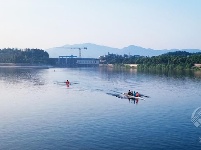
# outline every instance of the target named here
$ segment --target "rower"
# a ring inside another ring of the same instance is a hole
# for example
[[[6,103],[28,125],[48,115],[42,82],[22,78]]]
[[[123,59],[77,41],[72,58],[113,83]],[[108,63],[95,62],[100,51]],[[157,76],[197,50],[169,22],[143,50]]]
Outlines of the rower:
[[[136,97],[140,97],[140,95],[137,91],[136,93]]]
[[[128,94],[128,95],[132,95],[131,91],[129,89]]]
[[[67,80],[66,83],[68,85],[71,83]]]
[[[135,90],[133,93],[133,96],[136,96]]]

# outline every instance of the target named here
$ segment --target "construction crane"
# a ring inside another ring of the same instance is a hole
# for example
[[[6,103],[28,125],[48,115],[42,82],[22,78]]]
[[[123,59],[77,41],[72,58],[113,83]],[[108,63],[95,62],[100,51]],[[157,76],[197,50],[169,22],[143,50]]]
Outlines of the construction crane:
[[[57,48],[70,49],[78,49],[79,51],[79,58],[81,58],[81,49],[87,49],[87,47],[55,47]]]
[[[79,51],[79,58],[81,58],[81,49],[87,49],[87,47],[80,48],[78,47],[72,47],[69,49],[78,49]]]

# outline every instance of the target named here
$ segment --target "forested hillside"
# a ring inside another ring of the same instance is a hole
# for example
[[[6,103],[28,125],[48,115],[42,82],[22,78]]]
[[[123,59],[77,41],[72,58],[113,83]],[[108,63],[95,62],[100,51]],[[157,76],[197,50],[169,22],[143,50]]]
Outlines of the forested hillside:
[[[191,69],[196,63],[201,64],[201,53],[191,53],[183,51],[177,51],[175,52],[171,52],[157,56],[147,57],[135,55],[135,56],[122,55],[110,54],[103,56],[100,57],[100,59],[102,63],[115,64],[139,64],[138,67],[138,68],[142,69],[144,68],[163,69]]]
[[[44,64],[48,62],[49,56],[49,54],[43,50],[39,49],[21,49],[7,48],[3,48],[5,49],[0,49],[0,63],[28,63],[33,64],[44,63]]]

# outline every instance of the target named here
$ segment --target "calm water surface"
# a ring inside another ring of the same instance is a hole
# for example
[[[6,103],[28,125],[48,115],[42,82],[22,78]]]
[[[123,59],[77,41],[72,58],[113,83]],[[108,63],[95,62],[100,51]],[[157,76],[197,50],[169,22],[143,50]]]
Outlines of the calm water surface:
[[[200,136],[201,138],[201,128],[196,128],[191,121],[191,116],[193,112],[197,107],[201,107],[201,78],[199,73],[185,75],[179,74],[171,74],[165,75],[145,73],[141,73],[134,70],[118,70],[99,68],[69,68],[37,69],[7,68],[0,68],[0,149],[3,150],[34,150],[47,149],[51,150],[70,149],[74,150],[85,149],[95,149],[99,150],[110,149],[119,149],[123,150],[138,149],[182,149],[201,149]],[[151,97],[143,100],[136,101],[115,97],[131,89]],[[68,87],[63,83],[67,78],[73,84]]]

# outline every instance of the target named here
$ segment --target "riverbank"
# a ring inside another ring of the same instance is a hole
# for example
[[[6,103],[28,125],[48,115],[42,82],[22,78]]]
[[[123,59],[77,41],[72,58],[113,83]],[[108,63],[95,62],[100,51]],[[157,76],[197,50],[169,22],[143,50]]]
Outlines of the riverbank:
[[[201,70],[201,64],[194,64],[194,66],[187,66],[179,65],[175,65],[169,64],[171,65],[161,64],[150,65],[144,64],[99,64],[99,67],[103,67],[118,68],[128,68],[133,69],[148,70]]]
[[[0,68],[38,68],[45,69],[52,68],[52,66],[43,64],[36,64],[22,63],[0,63]]]
[[[113,68],[117,67],[124,68],[128,68],[137,69],[138,64],[99,64],[99,67],[108,67]]]

